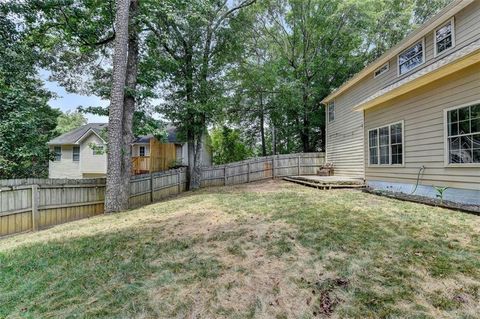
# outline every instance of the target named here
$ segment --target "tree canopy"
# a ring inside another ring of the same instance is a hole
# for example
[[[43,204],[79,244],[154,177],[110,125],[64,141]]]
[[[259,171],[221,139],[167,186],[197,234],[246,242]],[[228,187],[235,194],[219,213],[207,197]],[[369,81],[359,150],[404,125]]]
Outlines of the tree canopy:
[[[19,159],[35,158],[34,163],[44,163],[49,151],[42,145],[54,134],[84,122],[78,113],[60,116],[58,129],[54,132],[58,112],[47,107],[51,94],[44,89],[36,74],[38,67],[48,69],[52,75],[68,92],[90,94],[112,100],[113,78],[113,60],[126,61],[124,92],[121,113],[122,117],[117,138],[122,138],[123,169],[127,180],[129,143],[133,134],[162,134],[164,121],[173,123],[189,145],[189,186],[198,188],[203,133],[212,127],[223,128],[214,130],[222,160],[237,158],[236,151],[250,156],[303,151],[322,151],[325,143],[325,111],[321,102],[325,96],[400,40],[451,0],[222,0],[130,0],[122,3],[128,6],[128,50],[117,57],[114,45],[120,36],[114,22],[120,2],[109,0],[26,0],[2,3],[2,45],[1,77],[2,123],[4,140],[15,141],[14,134],[9,130],[22,131],[21,127],[33,127],[41,137],[31,142],[38,147],[13,148],[4,142],[1,160],[4,170],[18,171]],[[80,107],[79,111],[107,115],[115,108],[91,105]],[[246,152],[230,145],[231,136],[241,137]],[[20,113],[25,123],[16,122]]]
[[[71,131],[76,128],[80,127],[86,124],[87,122],[87,118],[81,113],[77,111],[65,111],[67,112],[62,112],[57,118],[57,125],[55,129],[56,133],[62,134]]]
[[[55,129],[60,112],[52,108],[47,104],[52,94],[43,88],[42,83],[38,76],[35,66],[39,58],[39,53],[31,49],[31,39],[20,32],[12,19],[8,17],[4,5],[0,5],[0,57],[0,115],[0,178],[46,177],[48,170],[48,161],[51,156],[46,142],[55,136]]]

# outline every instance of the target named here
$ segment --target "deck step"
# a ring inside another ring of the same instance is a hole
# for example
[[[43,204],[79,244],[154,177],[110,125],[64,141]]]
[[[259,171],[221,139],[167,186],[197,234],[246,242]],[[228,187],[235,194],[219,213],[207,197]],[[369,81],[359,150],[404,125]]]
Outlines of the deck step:
[[[306,186],[313,187],[319,189],[327,189],[350,188],[364,188],[366,187],[364,183],[360,181],[350,181],[340,180],[336,181],[332,179],[328,181],[308,180],[307,178],[303,177],[284,177],[283,180],[295,183]]]

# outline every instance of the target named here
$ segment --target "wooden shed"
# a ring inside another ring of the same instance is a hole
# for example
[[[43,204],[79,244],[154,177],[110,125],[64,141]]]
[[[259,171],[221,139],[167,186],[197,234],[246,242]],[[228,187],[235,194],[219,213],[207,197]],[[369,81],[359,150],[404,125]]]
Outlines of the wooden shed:
[[[176,143],[162,143],[152,136],[143,136],[136,139],[132,145],[132,174],[140,174],[156,172],[166,170],[178,164],[177,153],[177,148],[181,148],[183,145]]]

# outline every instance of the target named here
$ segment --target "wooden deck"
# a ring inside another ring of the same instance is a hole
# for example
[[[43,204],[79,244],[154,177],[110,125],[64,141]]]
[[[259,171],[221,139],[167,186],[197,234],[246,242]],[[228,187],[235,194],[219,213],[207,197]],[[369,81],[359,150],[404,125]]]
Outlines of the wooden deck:
[[[361,178],[354,178],[339,176],[323,176],[312,175],[308,176],[291,176],[283,178],[284,180],[307,186],[316,188],[321,189],[344,188],[365,188],[365,181]]]

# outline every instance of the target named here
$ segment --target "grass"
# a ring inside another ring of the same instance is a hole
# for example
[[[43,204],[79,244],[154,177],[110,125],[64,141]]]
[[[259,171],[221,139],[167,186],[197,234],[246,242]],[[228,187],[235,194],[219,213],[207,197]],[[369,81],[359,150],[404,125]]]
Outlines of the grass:
[[[380,197],[356,191],[341,190],[321,191],[283,182],[268,182],[241,186],[206,189],[125,213],[98,217],[58,226],[41,232],[25,234],[0,240],[0,318],[84,318],[99,317],[132,318],[390,318],[480,318],[480,217],[453,211]]]

